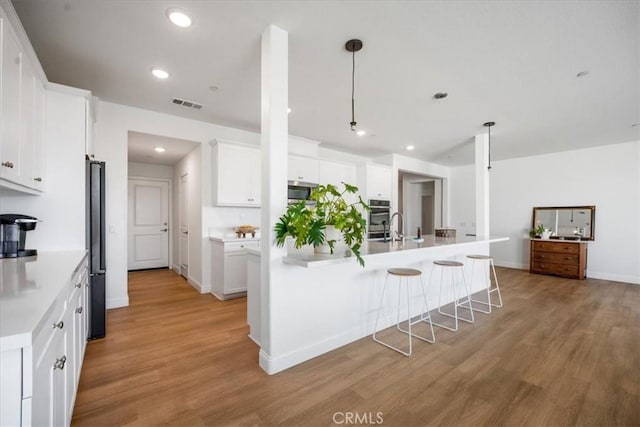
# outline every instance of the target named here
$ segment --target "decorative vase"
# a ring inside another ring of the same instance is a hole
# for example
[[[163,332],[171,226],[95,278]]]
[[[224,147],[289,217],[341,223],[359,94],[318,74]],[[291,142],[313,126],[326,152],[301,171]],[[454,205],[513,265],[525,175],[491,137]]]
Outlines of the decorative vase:
[[[336,229],[333,225],[326,225],[325,228],[325,244],[321,245],[314,248],[314,252],[320,254],[330,254],[331,250],[330,246],[326,242],[330,240],[335,240],[334,247],[334,252],[344,246],[343,237],[341,231]]]

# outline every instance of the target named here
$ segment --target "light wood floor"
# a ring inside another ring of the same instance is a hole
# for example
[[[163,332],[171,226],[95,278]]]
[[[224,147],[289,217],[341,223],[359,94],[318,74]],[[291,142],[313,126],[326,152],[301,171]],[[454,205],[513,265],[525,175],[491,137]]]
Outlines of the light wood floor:
[[[206,425],[329,426],[335,412],[353,412],[375,421],[379,411],[386,426],[444,425],[449,426],[507,425],[548,426],[640,426],[640,286],[597,280],[577,281],[530,274],[523,271],[499,268],[498,272],[505,306],[490,315],[478,314],[475,325],[464,324],[456,334],[438,328],[436,345],[416,342],[412,358],[404,357],[366,338],[271,377],[258,368],[258,347],[247,338],[245,298],[221,302],[211,295],[200,295],[180,277],[167,270],[133,273],[129,275],[130,307],[108,311],[107,338],[88,344],[73,419],[74,426],[121,425]]]

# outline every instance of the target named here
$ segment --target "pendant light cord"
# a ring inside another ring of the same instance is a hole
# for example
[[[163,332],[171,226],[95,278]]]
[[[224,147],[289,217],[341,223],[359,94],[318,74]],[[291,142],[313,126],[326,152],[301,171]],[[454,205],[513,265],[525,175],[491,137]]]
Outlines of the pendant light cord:
[[[489,141],[488,148],[488,170],[492,169],[491,168],[491,126],[488,126],[488,137]]]
[[[353,50],[352,53],[352,97],[351,101],[352,107],[352,123],[355,123],[355,110],[354,106],[355,102],[354,100],[355,88],[355,50]]]

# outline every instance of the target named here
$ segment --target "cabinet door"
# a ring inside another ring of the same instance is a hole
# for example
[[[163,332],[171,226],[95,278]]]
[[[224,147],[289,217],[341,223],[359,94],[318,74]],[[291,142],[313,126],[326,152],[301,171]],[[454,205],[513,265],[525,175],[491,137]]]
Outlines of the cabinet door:
[[[2,79],[1,84],[2,88],[1,103],[1,156],[0,177],[11,181],[18,182],[20,177],[20,140],[21,84],[21,73],[22,55],[17,42],[9,28],[5,19],[2,21]]]
[[[33,134],[33,186],[35,189],[42,190],[44,183],[45,161],[45,107],[46,91],[41,82],[34,78],[34,85]]]
[[[235,252],[225,253],[224,278],[224,293],[227,294],[246,291],[247,283],[246,260],[247,254],[243,252]]]
[[[314,183],[318,183],[319,179],[318,167],[318,160],[302,157],[289,155],[288,158],[288,172],[287,176],[289,181],[296,181]]]
[[[21,93],[20,134],[20,182],[27,187],[35,187],[34,162],[34,118],[35,120],[34,108],[35,78],[30,65],[28,61],[23,60],[21,72]]]
[[[261,152],[258,150],[251,150],[250,159],[250,171],[249,169],[250,177],[250,204],[260,206],[261,204],[261,185],[262,181],[261,172]]]
[[[391,199],[392,175],[390,167],[379,165],[367,165],[367,195],[369,199],[378,199],[389,200]]]
[[[65,377],[63,364],[61,361],[64,351],[64,341],[55,330],[52,337],[42,353],[38,355],[33,356],[37,358],[33,377],[32,412],[32,425],[37,426],[57,426],[64,425],[64,385]]]
[[[215,203],[221,205],[250,205],[252,197],[250,193],[251,183],[251,174],[246,170],[250,166],[251,158],[251,149],[243,147],[224,144],[218,144],[216,147],[217,151],[217,164],[213,166],[217,169],[217,181],[216,183],[217,197],[214,197]]]
[[[344,187],[342,182],[352,185],[356,185],[356,170],[355,166],[340,163],[320,160],[319,163],[319,184],[331,184],[337,187],[339,191],[343,191]],[[349,203],[353,203],[357,200],[358,194],[345,193],[345,200]]]

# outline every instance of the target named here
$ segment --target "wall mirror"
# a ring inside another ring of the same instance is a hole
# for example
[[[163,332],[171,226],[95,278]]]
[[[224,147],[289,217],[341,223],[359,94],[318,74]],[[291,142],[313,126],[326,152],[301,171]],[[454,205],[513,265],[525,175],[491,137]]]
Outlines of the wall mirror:
[[[534,229],[541,225],[552,231],[551,239],[578,240],[594,240],[595,206],[570,206],[568,207],[533,207],[533,215],[532,228]]]

